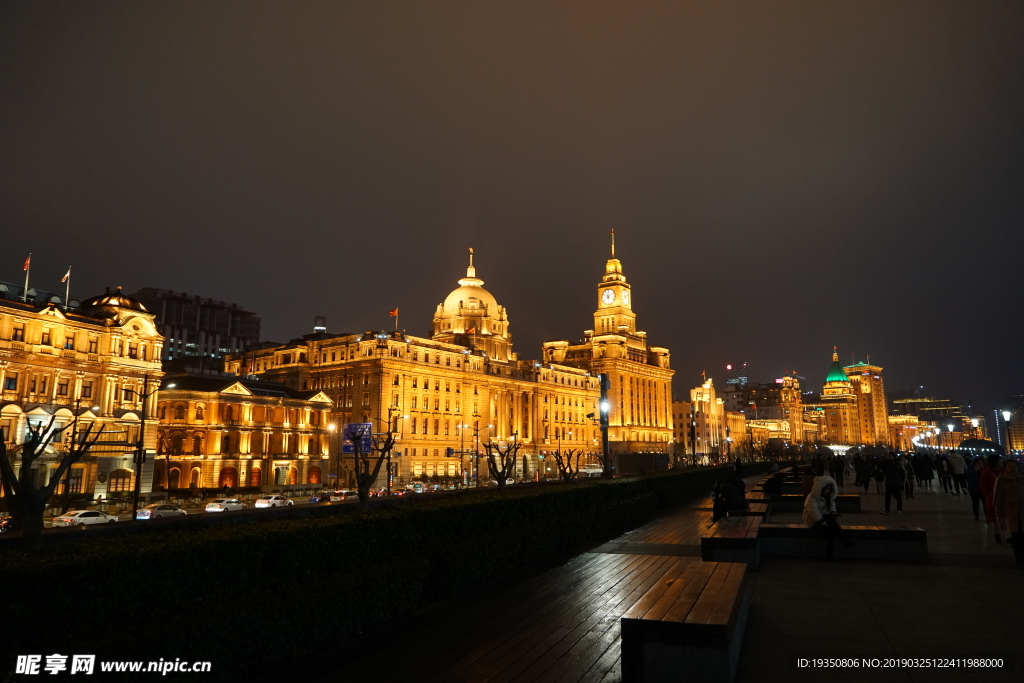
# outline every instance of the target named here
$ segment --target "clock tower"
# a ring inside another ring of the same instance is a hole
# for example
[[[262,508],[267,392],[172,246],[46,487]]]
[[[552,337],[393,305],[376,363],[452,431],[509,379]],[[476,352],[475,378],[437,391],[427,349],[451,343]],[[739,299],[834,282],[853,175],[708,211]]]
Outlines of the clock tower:
[[[622,334],[631,335],[636,333],[635,314],[631,307],[632,302],[630,286],[623,275],[621,262],[615,256],[614,232],[612,232],[611,257],[606,264],[606,269],[598,288],[598,307],[594,314],[594,334]]]

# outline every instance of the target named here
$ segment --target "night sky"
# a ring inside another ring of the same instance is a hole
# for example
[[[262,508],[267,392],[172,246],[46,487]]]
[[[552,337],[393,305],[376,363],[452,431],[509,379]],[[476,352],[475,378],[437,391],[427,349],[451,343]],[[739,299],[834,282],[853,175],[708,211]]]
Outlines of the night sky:
[[[32,285],[61,291],[60,276],[74,265],[74,293],[87,297],[109,286],[172,288],[239,303],[260,313],[266,339],[281,341],[312,331],[313,315],[326,315],[332,333],[386,328],[388,310],[400,306],[402,328],[427,336],[434,309],[464,274],[467,246],[476,248],[478,274],[509,313],[515,346],[522,358],[537,358],[541,340],[579,337],[589,327],[612,228],[642,328],[654,344],[669,346],[680,396],[704,370],[723,383],[725,363],[748,361],[753,380],[768,381],[794,368],[819,390],[833,351],[882,364],[888,390],[924,385],[926,393],[995,408],[1005,393],[1023,392],[1020,260],[1024,239],[1024,11],[1022,2],[542,2],[131,2],[3,2],[0,13],[0,279],[20,282],[25,254],[33,251]]]

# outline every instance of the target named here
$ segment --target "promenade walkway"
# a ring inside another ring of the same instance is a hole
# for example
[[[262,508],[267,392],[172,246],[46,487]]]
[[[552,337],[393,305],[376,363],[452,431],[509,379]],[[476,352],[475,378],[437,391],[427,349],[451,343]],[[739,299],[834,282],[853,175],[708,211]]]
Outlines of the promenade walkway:
[[[921,526],[927,530],[932,562],[911,564],[765,558],[755,577],[752,607],[737,678],[738,683],[770,683],[776,681],[993,681],[1024,680],[1024,594],[1022,573],[1013,568],[1010,547],[996,545],[970,511],[970,500],[925,490],[905,504],[903,516],[877,514],[881,499],[872,486],[862,501],[865,513],[844,515],[839,521],[851,525]],[[553,563],[553,567],[435,605],[325,653],[322,661],[310,661],[304,680],[335,681],[339,671],[354,679],[440,681],[575,682],[619,681],[619,617],[675,563],[700,562],[699,535],[711,519],[708,505],[700,502],[672,511],[612,541]],[[949,656],[958,654],[1015,656],[1018,670],[811,671],[795,669],[796,656]],[[798,521],[798,515],[776,515],[772,521]]]

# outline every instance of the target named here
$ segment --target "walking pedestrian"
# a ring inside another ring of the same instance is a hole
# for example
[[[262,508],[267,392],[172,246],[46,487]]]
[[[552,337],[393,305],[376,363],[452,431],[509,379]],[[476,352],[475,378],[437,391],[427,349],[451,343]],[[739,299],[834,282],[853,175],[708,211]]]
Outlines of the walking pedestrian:
[[[965,477],[966,484],[968,492],[971,498],[973,511],[975,520],[979,521],[979,516],[982,498],[980,486],[981,475],[986,465],[984,458],[978,457],[971,464],[968,468]]]
[[[902,498],[904,470],[898,461],[890,455],[886,455],[881,468],[883,475],[885,486],[885,508],[879,512],[883,514],[890,514],[891,510],[891,500],[895,497],[897,504],[897,514],[902,514],[902,506],[903,502]]]
[[[867,459],[859,454],[856,457],[854,466],[857,477],[858,485],[863,486],[865,495],[868,491],[871,479],[871,466]]]
[[[994,528],[994,535],[996,543],[1001,543],[1002,539],[1000,529],[998,525],[994,504],[995,484],[1001,472],[1001,458],[997,455],[991,455],[987,461],[987,466],[981,473],[979,484],[980,493],[982,494],[986,520],[990,530]]]
[[[952,473],[953,483],[956,489],[955,495],[960,495],[961,491],[966,495],[967,491],[965,478],[966,470],[966,464],[962,455],[956,449],[949,452],[948,460],[952,468]]]
[[[910,499],[914,498],[914,491],[915,475],[910,457],[903,459],[901,456],[900,460],[904,471],[904,492],[907,498]]]
[[[944,492],[952,494],[953,490],[952,482],[953,472],[952,466],[947,456],[943,454],[939,456],[936,464],[936,468],[938,472],[940,482]]]
[[[920,466],[922,480],[924,484],[924,488],[931,489],[934,476],[934,465],[931,457],[926,453],[921,453],[919,457],[921,461]]]
[[[821,475],[815,478],[812,489],[805,499],[802,517],[807,526],[823,535],[826,541],[826,555],[828,560],[832,560],[834,553],[834,543],[837,538],[843,543],[844,547],[850,547],[855,544],[843,531],[837,520],[838,514],[835,504],[835,497],[838,492],[838,485],[833,478],[823,473],[823,467]]]
[[[994,503],[997,519],[1009,536],[1009,543],[1012,545],[1017,569],[1024,569],[1024,519],[1022,519],[1024,499],[1024,478],[1019,471],[1019,466],[1016,461],[1010,460],[1005,464],[1003,473],[996,481]]]
[[[882,468],[882,461],[878,456],[872,457],[872,465],[873,469],[872,476],[876,484],[876,493],[881,494],[883,493],[883,483],[885,479],[885,474]]]

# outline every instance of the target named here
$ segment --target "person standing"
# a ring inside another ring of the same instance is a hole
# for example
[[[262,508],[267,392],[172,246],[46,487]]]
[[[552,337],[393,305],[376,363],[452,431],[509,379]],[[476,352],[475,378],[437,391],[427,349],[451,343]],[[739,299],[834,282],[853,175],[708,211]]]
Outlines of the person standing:
[[[953,492],[952,480],[953,472],[952,466],[947,456],[943,454],[939,456],[936,463],[936,467],[941,485],[944,492],[952,494]]]
[[[1017,569],[1024,569],[1024,519],[1022,519],[1022,503],[1024,503],[1024,478],[1019,471],[1019,464],[1015,461],[1011,460],[1006,463],[1002,474],[997,480],[995,487],[994,505],[997,519],[1009,536],[1009,543],[1012,545]]]
[[[879,512],[883,514],[890,514],[892,498],[895,497],[897,504],[897,514],[902,514],[902,493],[904,485],[904,470],[900,463],[890,455],[885,455],[882,463],[881,470],[883,474],[885,489],[885,509]]]
[[[994,497],[996,481],[1001,473],[1001,459],[997,454],[988,457],[987,465],[980,475],[979,488],[983,499],[983,503],[986,516],[986,521],[990,529],[994,527],[994,534],[996,543],[1001,543],[1002,539],[996,516],[994,504]]]
[[[874,456],[872,459],[872,468],[873,466],[872,476],[876,483],[876,493],[882,494],[884,489],[883,489],[885,477],[885,473],[883,469],[883,462],[882,458],[878,456]]]
[[[982,498],[980,487],[980,483],[981,475],[985,467],[985,462],[984,458],[978,457],[971,463],[966,472],[965,476],[966,486],[972,502],[972,507],[975,521],[981,520],[979,516]]]
[[[951,450],[948,457],[952,470],[952,475],[953,481],[956,491],[955,495],[959,495],[962,490],[965,495],[967,493],[965,476],[966,472],[966,464],[961,454],[956,450]]]
[[[865,495],[867,493],[870,485],[871,477],[871,466],[867,459],[858,454],[856,457],[854,466],[857,477],[858,484],[863,487]]]
[[[914,489],[915,475],[910,457],[909,456],[905,458],[901,457],[899,459],[904,472],[904,492],[907,498],[910,499],[914,498]]]
[[[924,487],[930,490],[934,476],[934,466],[933,461],[930,455],[926,453],[922,453],[918,456],[920,459],[920,466],[921,476]]]

